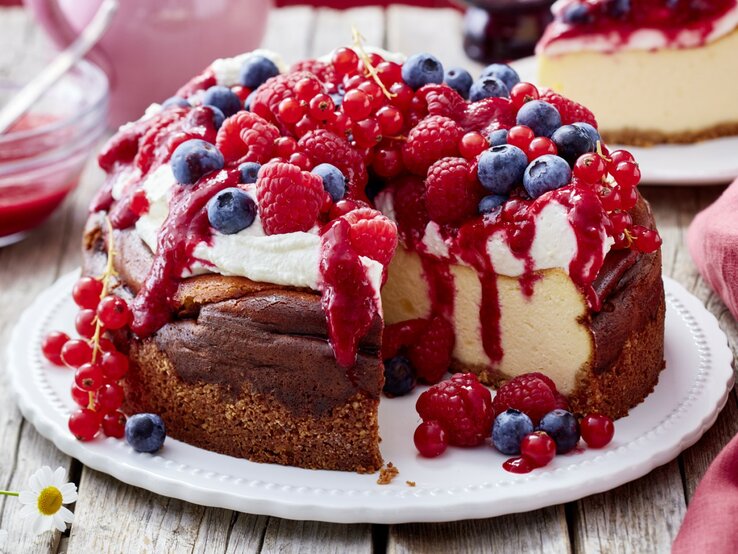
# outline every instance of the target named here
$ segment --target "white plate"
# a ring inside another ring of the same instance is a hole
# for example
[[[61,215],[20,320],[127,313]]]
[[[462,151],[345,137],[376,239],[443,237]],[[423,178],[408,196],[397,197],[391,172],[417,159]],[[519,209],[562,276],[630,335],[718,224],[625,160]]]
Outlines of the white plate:
[[[697,299],[672,280],[665,279],[667,295],[666,340],[666,367],[654,392],[627,417],[617,421],[614,441],[604,449],[557,457],[550,465],[526,475],[513,475],[500,467],[506,458],[488,446],[471,449],[452,448],[439,459],[428,460],[417,456],[411,438],[418,421],[414,407],[416,396],[382,400],[380,409],[381,447],[385,460],[393,462],[401,472],[392,485],[378,486],[377,475],[362,475],[345,472],[318,471],[256,463],[212,453],[169,438],[158,455],[135,453],[124,441],[107,438],[85,443],[75,440],[67,429],[67,417],[74,406],[69,394],[73,371],[49,365],[40,354],[40,340],[51,329],[73,332],[74,305],[69,295],[77,273],[68,274],[42,293],[21,317],[10,342],[8,372],[17,401],[25,417],[61,450],[89,466],[135,486],[194,503],[280,517],[338,522],[398,523],[412,521],[444,521],[486,517],[541,508],[610,489],[645,474],[672,459],[697,440],[713,424],[733,382],[732,356],[716,320]],[[417,486],[409,487],[405,480],[415,481]]]
[[[689,185],[707,185],[728,183],[738,176],[738,135],[683,145],[658,145],[650,147],[625,146],[638,160],[642,174],[642,184]],[[532,56],[515,61],[511,65],[519,73],[521,80],[536,83],[536,58]],[[616,145],[611,145],[611,150],[619,147]]]

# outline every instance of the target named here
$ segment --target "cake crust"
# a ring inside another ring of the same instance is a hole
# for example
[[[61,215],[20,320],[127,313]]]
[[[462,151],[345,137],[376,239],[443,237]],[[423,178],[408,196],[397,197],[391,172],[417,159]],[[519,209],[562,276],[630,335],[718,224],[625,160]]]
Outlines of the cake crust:
[[[605,142],[611,144],[622,144],[640,146],[651,146],[664,143],[671,144],[686,144],[729,136],[738,135],[738,122],[728,122],[704,129],[693,131],[686,131],[675,133],[666,133],[662,131],[636,129],[602,130],[601,134]]]

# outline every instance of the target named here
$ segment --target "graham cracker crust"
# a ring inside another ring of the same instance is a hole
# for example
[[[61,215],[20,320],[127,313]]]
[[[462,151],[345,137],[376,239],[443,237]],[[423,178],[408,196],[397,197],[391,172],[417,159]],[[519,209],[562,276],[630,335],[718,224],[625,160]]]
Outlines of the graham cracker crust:
[[[651,146],[659,144],[686,144],[728,136],[738,135],[738,122],[730,122],[721,124],[697,131],[688,131],[676,133],[665,133],[661,131],[628,128],[617,130],[601,130],[601,134],[604,141],[609,144],[621,144],[639,146]]]

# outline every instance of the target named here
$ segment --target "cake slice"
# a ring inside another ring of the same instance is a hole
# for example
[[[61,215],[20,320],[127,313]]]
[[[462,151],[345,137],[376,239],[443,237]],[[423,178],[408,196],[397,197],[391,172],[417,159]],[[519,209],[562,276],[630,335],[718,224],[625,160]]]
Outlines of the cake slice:
[[[603,0],[584,2],[577,0],[559,0],[553,7],[554,19],[537,46],[538,82],[584,104],[596,114],[602,135],[607,142],[641,145],[661,143],[687,143],[729,135],[738,134],[738,106],[734,100],[738,94],[738,80],[730,77],[738,70],[738,6],[734,0],[677,1]]]

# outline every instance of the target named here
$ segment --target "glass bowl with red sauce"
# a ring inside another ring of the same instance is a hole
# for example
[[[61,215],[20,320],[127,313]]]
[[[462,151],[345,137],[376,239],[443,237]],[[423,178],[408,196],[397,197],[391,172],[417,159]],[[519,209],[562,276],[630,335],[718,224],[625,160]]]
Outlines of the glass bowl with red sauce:
[[[86,161],[95,148],[106,127],[108,96],[108,82],[104,73],[93,64],[82,61],[63,77],[18,121],[6,132],[0,135],[0,247],[16,242],[48,218],[76,186]],[[0,106],[6,103],[21,87],[22,83],[0,79]]]

